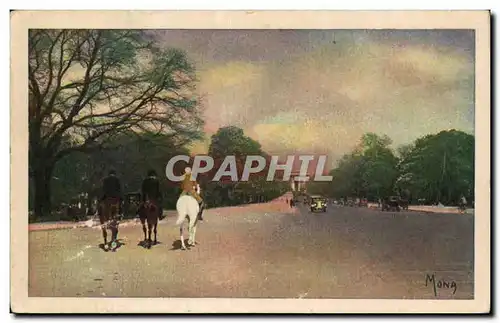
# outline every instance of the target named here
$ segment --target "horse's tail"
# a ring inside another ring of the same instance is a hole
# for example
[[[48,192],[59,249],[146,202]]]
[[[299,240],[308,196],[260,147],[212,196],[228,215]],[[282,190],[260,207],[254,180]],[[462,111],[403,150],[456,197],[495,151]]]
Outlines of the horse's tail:
[[[177,203],[176,207],[178,215],[176,222],[176,225],[182,225],[182,224],[188,215],[191,219],[195,219],[197,215],[199,206],[197,202],[194,198],[190,196],[185,195],[180,197]]]
[[[177,226],[181,226],[184,221],[187,215],[187,208],[185,202],[184,196],[181,196],[177,202],[176,208],[177,212],[177,218],[175,224]]]
[[[177,211],[178,215],[177,216],[176,223],[174,223],[178,226],[182,225],[188,215],[188,209],[184,204],[183,206],[177,207]]]
[[[181,213],[178,210],[178,216],[175,224],[178,226],[182,225],[182,223],[183,223],[185,219],[187,214],[185,212]]]

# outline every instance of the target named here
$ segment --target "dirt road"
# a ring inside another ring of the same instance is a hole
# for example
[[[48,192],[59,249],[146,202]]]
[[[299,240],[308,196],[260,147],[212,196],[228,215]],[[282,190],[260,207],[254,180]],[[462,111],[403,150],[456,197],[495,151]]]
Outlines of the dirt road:
[[[197,235],[200,244],[188,251],[179,250],[178,229],[173,226],[175,220],[172,215],[163,220],[158,230],[160,243],[148,251],[137,244],[143,239],[140,225],[121,226],[119,236],[124,244],[114,253],[102,251],[98,246],[102,241],[100,231],[92,228],[76,228],[30,232],[29,296],[100,297],[104,296],[127,297],[204,297],[383,298],[473,299],[474,254],[473,215],[465,215],[410,212],[389,213],[364,208],[332,207],[327,212],[311,214],[306,208],[300,206],[294,211],[276,203],[236,208],[208,210],[205,215],[206,220],[200,224]]]

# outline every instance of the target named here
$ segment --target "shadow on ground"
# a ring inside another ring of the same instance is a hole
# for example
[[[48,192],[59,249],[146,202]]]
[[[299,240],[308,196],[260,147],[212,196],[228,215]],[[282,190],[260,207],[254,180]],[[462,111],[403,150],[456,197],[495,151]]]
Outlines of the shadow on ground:
[[[141,241],[136,245],[141,247],[147,249],[148,249],[148,242],[145,240]],[[163,244],[161,243],[163,242],[159,241],[154,242],[154,240],[151,244],[151,248],[152,247],[156,245]]]
[[[172,243],[172,248],[169,250],[181,250],[182,246],[180,238]],[[189,239],[185,239],[184,242],[186,246],[186,247],[189,251],[192,247],[196,247],[195,246],[187,244]]]
[[[115,249],[112,251],[116,251],[124,245],[126,245],[121,238],[117,240],[117,245]],[[111,247],[110,249],[105,249],[105,247],[104,243],[100,243],[102,244],[99,244],[99,248],[104,251],[106,252],[110,251]],[[111,243],[108,243],[108,247],[109,245]]]

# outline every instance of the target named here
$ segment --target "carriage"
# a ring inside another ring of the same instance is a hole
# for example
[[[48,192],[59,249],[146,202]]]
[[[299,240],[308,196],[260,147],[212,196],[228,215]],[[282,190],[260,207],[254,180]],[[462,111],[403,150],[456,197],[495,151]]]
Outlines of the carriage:
[[[400,198],[399,203],[399,204],[402,209],[407,211],[409,207],[409,200],[406,198]]]

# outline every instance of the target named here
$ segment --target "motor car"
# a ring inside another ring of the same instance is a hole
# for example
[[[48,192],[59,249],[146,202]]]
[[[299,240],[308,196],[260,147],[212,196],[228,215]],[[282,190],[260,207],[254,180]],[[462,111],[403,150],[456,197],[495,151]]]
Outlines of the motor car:
[[[394,210],[399,212],[400,210],[400,198],[397,196],[391,196],[384,198],[382,202],[382,211],[389,211]]]
[[[345,205],[349,206],[350,207],[354,207],[355,205],[355,200],[352,198],[348,198]]]
[[[327,203],[326,198],[325,198],[321,196],[311,196],[310,201],[310,208],[311,212],[319,211],[326,212],[327,208]]]
[[[368,199],[366,198],[360,198],[358,205],[360,207],[368,207]]]

